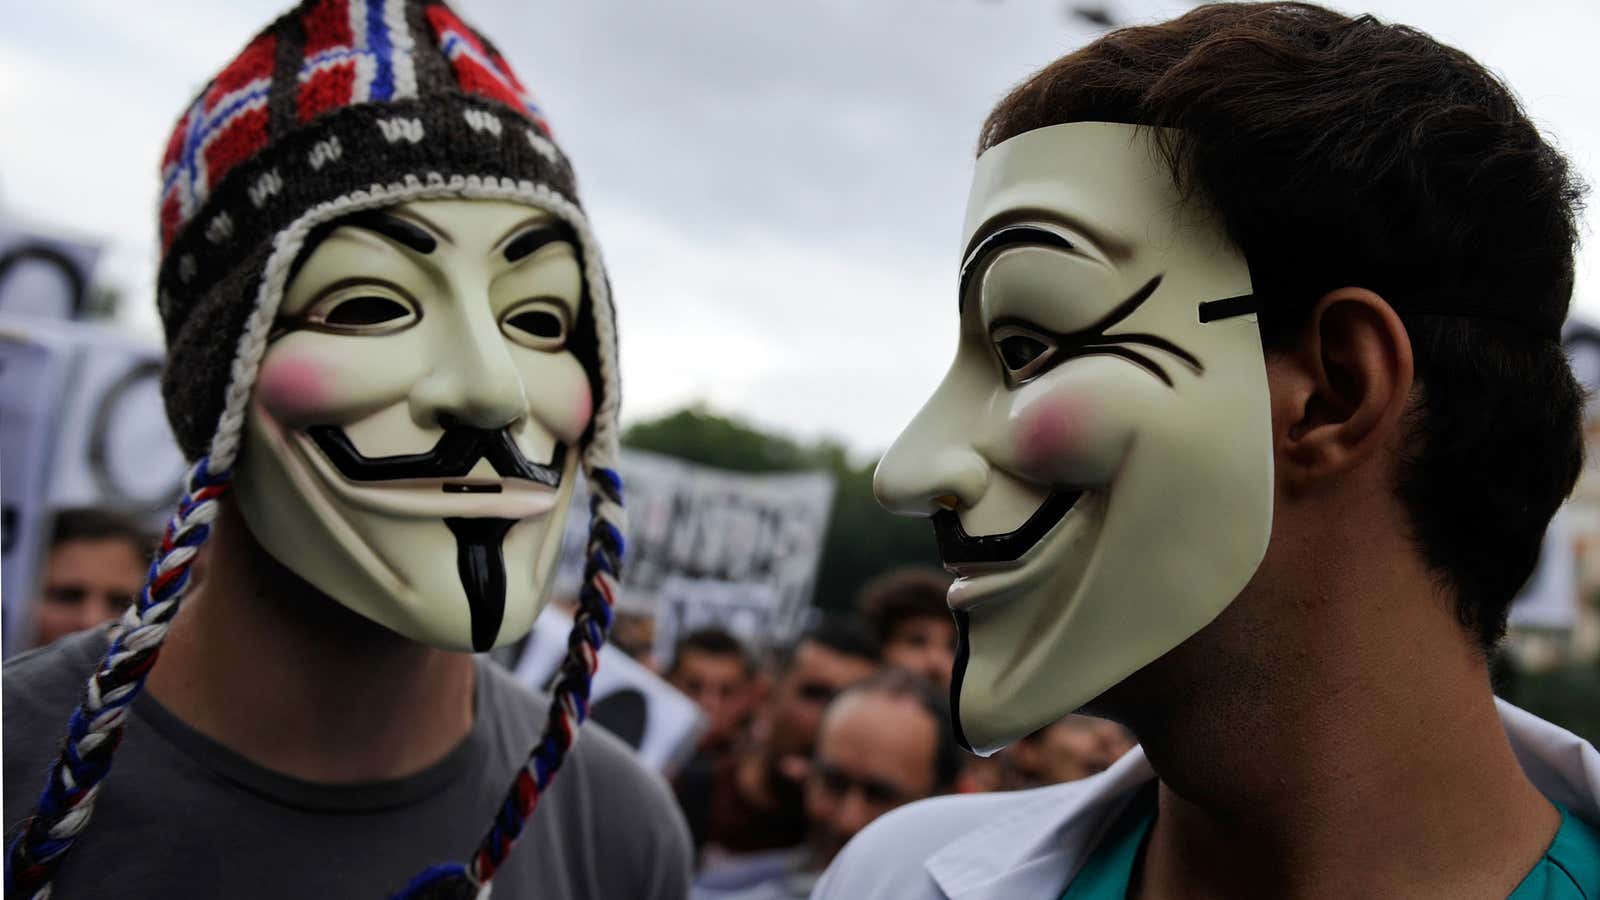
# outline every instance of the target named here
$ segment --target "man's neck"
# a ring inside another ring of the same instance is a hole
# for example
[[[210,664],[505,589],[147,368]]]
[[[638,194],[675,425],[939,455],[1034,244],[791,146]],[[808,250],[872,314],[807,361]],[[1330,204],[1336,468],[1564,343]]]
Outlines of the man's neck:
[[[1334,585],[1310,597],[1266,597],[1224,614],[1213,627],[1232,636],[1201,640],[1194,661],[1209,652],[1221,660],[1138,727],[1146,753],[1162,780],[1158,815],[1130,898],[1259,897],[1340,898],[1361,896],[1499,898],[1507,896],[1543,853],[1559,824],[1559,815],[1526,778],[1517,762],[1493,704],[1485,662],[1463,639],[1449,602],[1437,596],[1425,574],[1414,583]],[[1271,616],[1303,617],[1315,627],[1280,629],[1266,624]],[[1227,652],[1251,642],[1256,652]],[[1374,636],[1377,622],[1388,637]]]
[[[473,721],[474,662],[469,654],[444,652],[407,640],[347,610],[271,559],[252,538],[233,504],[227,503],[208,546],[204,580],[192,588],[147,683],[153,696],[188,725],[266,768],[311,782],[344,783],[395,779],[412,775],[441,760],[470,733]]]

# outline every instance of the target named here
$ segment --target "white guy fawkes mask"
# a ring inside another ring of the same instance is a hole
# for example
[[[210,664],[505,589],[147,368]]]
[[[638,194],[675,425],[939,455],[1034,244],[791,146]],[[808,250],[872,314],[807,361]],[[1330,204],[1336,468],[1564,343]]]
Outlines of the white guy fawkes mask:
[[[498,200],[428,200],[354,214],[313,235],[288,286],[252,399],[235,485],[241,509],[256,539],[277,559],[341,604],[411,639],[448,649],[484,651],[524,636],[547,597],[593,397],[584,361],[594,353],[578,332],[586,296],[572,235],[552,216],[528,205]]]
[[[1273,479],[1269,397],[1249,273],[1242,255],[1201,202],[1183,203],[1166,164],[1153,153],[1150,130],[1122,124],[1076,123],[1033,130],[994,146],[978,159],[964,230],[959,347],[947,376],[876,469],[875,490],[884,506],[904,514],[931,515],[945,565],[957,576],[948,595],[962,636],[951,689],[958,738],[985,755],[1073,711],[1192,636],[1222,611],[1252,577],[1264,554],[1270,531]]]

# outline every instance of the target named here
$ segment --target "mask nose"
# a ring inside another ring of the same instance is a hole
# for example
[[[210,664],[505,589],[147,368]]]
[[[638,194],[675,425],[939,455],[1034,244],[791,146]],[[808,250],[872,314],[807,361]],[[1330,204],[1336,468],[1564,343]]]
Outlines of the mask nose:
[[[412,417],[419,426],[433,428],[462,424],[485,429],[499,429],[515,424],[528,415],[528,402],[521,374],[512,357],[510,347],[485,302],[480,308],[461,312],[455,327],[433,350],[437,354],[433,370],[418,383],[411,396]]]
[[[941,509],[970,508],[982,497],[989,479],[989,464],[960,433],[961,421],[941,409],[937,393],[892,445],[876,467],[873,483],[875,496],[884,508],[898,515],[929,516]]]

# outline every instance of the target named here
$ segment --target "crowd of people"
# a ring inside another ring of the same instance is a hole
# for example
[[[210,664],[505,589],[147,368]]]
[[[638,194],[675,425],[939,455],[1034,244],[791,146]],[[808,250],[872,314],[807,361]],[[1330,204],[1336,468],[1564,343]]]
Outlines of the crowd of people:
[[[961,753],[952,733],[948,695],[957,634],[945,600],[950,578],[933,569],[905,568],[888,572],[864,586],[852,616],[824,615],[790,644],[759,653],[722,628],[701,628],[679,639],[661,674],[699,706],[707,722],[694,758],[674,778],[674,790],[690,826],[697,857],[696,896],[708,900],[770,900],[808,896],[817,878],[849,839],[878,817],[901,805],[939,794],[1018,789],[1076,779],[1099,772],[1132,746],[1132,737],[1116,723],[1079,715],[1068,716],[990,758]]]
[[[697,705],[704,718],[695,754],[673,777],[673,788],[692,835],[696,856],[695,896],[704,900],[770,900],[808,896],[816,880],[848,840],[882,814],[910,802],[940,794],[1022,789],[1083,778],[1103,770],[1134,744],[1131,735],[1116,722],[1071,714],[987,759],[961,752],[952,733],[948,696],[957,636],[945,599],[950,577],[933,568],[908,567],[888,571],[864,586],[850,615],[824,614],[792,642],[780,647],[755,647],[721,627],[700,628],[680,637],[666,661],[651,656],[648,617],[622,624],[613,634],[613,643],[658,673]],[[106,510],[74,509],[58,514],[33,615],[39,646],[118,617],[139,588],[152,542],[134,520]]]
[[[1489,68],[1415,29],[1301,3],[1207,3],[1173,20],[1115,30],[1045,66],[1003,97],[981,127],[956,283],[961,342],[947,375],[878,463],[872,490],[886,511],[928,519],[946,571],[893,571],[866,585],[847,616],[818,616],[792,640],[706,629],[647,643],[648,616],[618,623],[614,644],[698,703],[707,724],[687,764],[647,765],[600,713],[604,646],[627,569],[617,308],[570,160],[508,61],[441,0],[308,0],[266,25],[180,113],[163,152],[156,307],[167,341],[161,393],[175,441],[192,465],[159,546],[112,523],[60,516],[29,634],[49,646],[8,658],[3,683],[7,897],[390,897],[400,900],[555,898],[905,900],[912,898],[1430,897],[1577,900],[1600,898],[1600,754],[1583,738],[1494,697],[1489,663],[1554,516],[1584,468],[1584,398],[1560,339],[1573,294],[1581,187],[1571,166]],[[525,645],[550,597],[569,507],[588,512],[572,623],[550,682],[514,677],[489,654]],[[120,628],[81,630],[126,608]]]

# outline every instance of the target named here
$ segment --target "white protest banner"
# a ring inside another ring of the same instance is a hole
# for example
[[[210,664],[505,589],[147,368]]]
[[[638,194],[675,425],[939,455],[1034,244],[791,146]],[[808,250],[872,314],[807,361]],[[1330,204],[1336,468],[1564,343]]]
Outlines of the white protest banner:
[[[32,629],[30,606],[35,592],[34,575],[45,552],[49,529],[48,488],[58,431],[59,411],[71,372],[73,355],[69,347],[11,330],[0,324],[0,536],[0,594],[3,598],[4,653],[8,656],[31,641]]]
[[[160,393],[161,347],[111,327],[35,316],[0,316],[0,435],[0,493],[6,510],[7,550],[4,560],[5,651],[8,656],[32,640],[27,614],[54,510],[83,506],[111,508],[141,518],[154,532],[163,525],[180,490],[185,463],[170,433]]]
[[[1539,561],[1529,579],[1517,596],[1510,610],[1509,624],[1516,627],[1550,629],[1567,629],[1573,626],[1578,610],[1577,562],[1573,538],[1568,523],[1568,509],[1560,508],[1550,523],[1543,540]]]
[[[1580,590],[1577,545],[1582,538],[1595,539],[1591,527],[1585,536],[1585,524],[1592,526],[1594,518],[1592,491],[1586,491],[1585,481],[1594,477],[1593,472],[1585,472],[1571,500],[1557,512],[1546,531],[1537,565],[1510,608],[1509,625],[1521,628],[1568,630],[1574,626],[1580,609]],[[1562,342],[1575,378],[1587,393],[1589,400],[1584,413],[1586,440],[1593,455],[1596,437],[1600,437],[1600,330],[1590,324],[1574,319],[1568,321],[1563,330]]]
[[[96,243],[37,233],[0,219],[0,313],[34,315],[60,319],[76,318],[82,315],[89,304],[91,277],[102,250]]]
[[[619,611],[653,614],[656,620],[655,658],[667,665],[677,637],[695,628],[719,624],[756,647],[787,641],[805,624],[832,503],[835,479],[827,472],[746,473],[717,469],[646,451],[624,447],[620,467],[629,524]],[[576,494],[564,541],[562,565],[555,585],[559,594],[575,595],[580,578],[587,525],[587,491]]]

